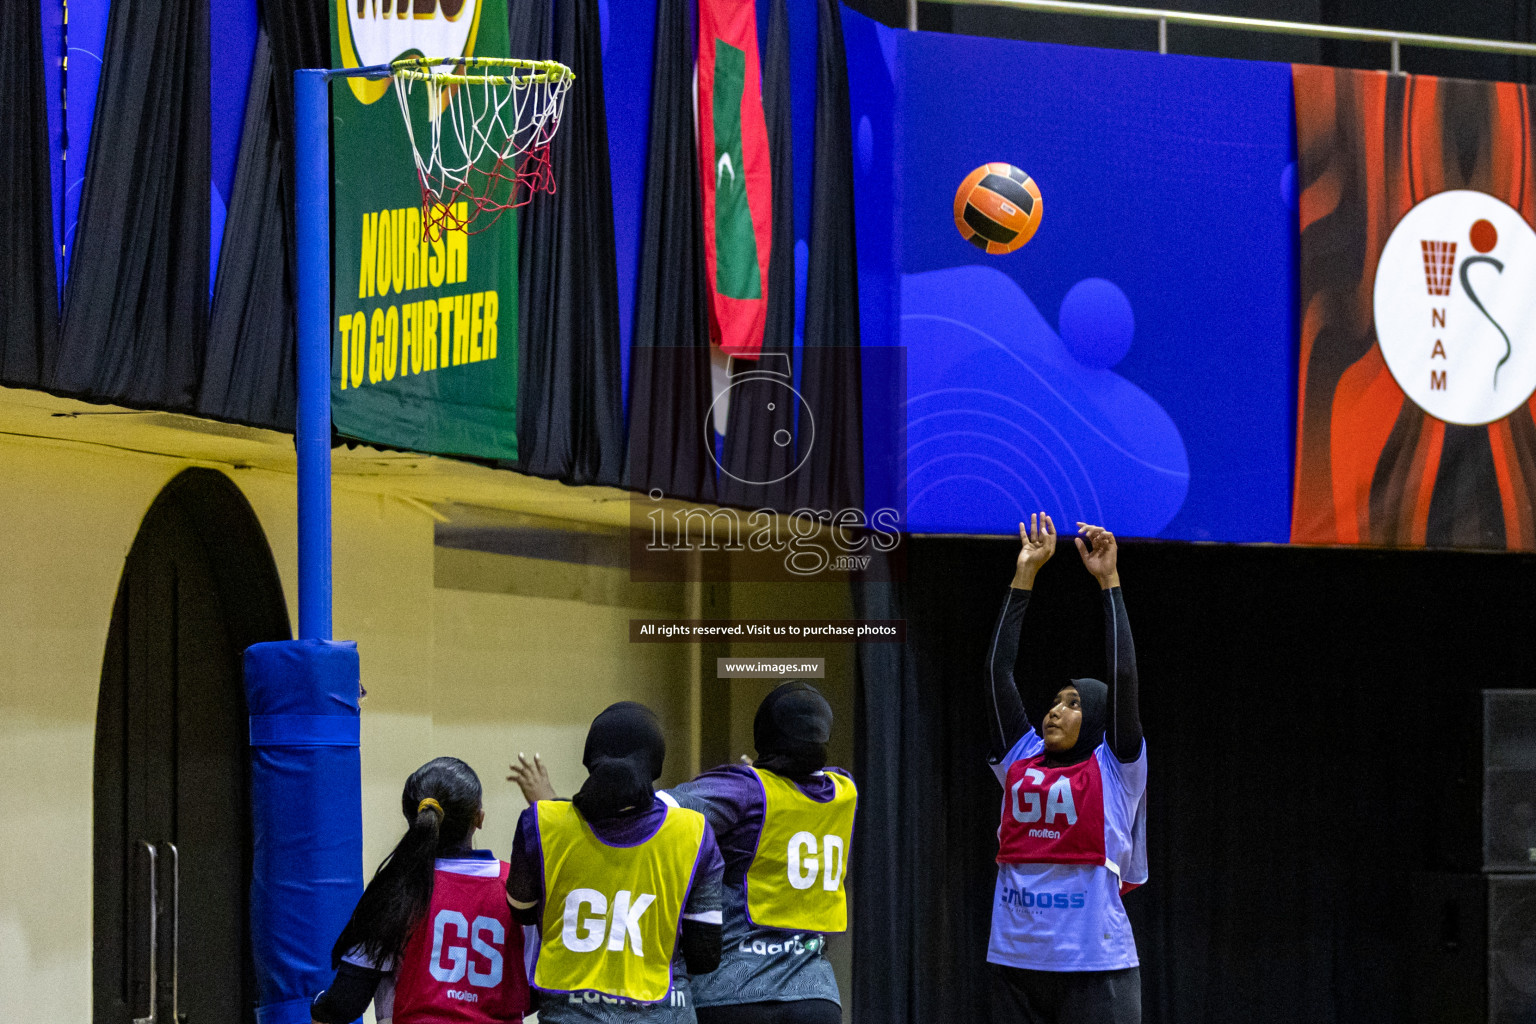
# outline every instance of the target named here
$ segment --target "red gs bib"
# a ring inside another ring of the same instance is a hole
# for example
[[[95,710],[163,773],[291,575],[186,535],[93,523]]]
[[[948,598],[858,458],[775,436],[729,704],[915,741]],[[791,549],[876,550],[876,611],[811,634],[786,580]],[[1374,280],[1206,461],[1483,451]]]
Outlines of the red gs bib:
[[[508,864],[501,863],[498,877],[469,876],[442,870],[436,872],[430,909],[405,946],[397,975],[393,1018],[394,1024],[501,1024],[519,1021],[530,1008],[522,928],[512,921],[505,893]]]
[[[1044,754],[1014,762],[1006,773],[999,839],[998,863],[1040,863],[1094,865],[1107,865],[1102,775],[1097,753],[1074,765],[1053,768],[1044,764]]]

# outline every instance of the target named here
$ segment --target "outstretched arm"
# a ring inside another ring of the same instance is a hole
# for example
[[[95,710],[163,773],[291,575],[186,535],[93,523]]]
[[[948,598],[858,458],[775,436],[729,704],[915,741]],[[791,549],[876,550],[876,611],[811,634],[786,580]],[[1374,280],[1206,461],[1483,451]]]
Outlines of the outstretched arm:
[[[989,725],[989,754],[993,761],[999,761],[1031,728],[1013,675],[1023,620],[1038,570],[1054,553],[1056,538],[1055,528],[1049,516],[1042,512],[1032,515],[1029,527],[1019,523],[1021,550],[1016,563],[1015,575],[1002,607],[989,644],[987,668],[990,706]]]
[[[1088,543],[1079,538],[1076,543],[1085,565],[1099,582],[1102,594],[1109,693],[1109,705],[1106,726],[1106,741],[1120,763],[1131,763],[1139,758],[1143,742],[1143,733],[1139,713],[1138,678],[1134,646],[1117,569],[1117,545],[1113,534],[1099,527],[1079,523],[1081,530]]]
[[[373,1000],[379,984],[389,973],[344,961],[339,966],[332,984],[312,1000],[310,1014],[313,1024],[346,1024],[359,1018]]]

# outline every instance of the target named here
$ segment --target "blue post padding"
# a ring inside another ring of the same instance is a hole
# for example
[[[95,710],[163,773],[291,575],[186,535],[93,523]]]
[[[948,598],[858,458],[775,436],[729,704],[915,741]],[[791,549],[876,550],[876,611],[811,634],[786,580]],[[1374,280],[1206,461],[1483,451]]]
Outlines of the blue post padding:
[[[314,1024],[310,1010],[311,1000],[307,998],[290,1000],[282,1003],[269,1004],[257,1007],[255,1015],[257,1024]]]
[[[309,1024],[309,1000],[331,982],[331,949],[362,893],[362,832],[359,730],[359,663],[355,642],[299,640],[256,644],[244,651],[244,677],[251,732],[251,803],[254,853],[250,906],[252,943],[258,990],[259,1024]]]
[[[332,627],[331,516],[331,345],[330,98],[327,71],[308,69],[295,71],[295,200],[297,293],[297,393],[295,435],[297,470],[299,638],[330,640]]]
[[[360,723],[358,719],[339,716],[311,715],[266,715],[250,717],[249,728],[251,747],[274,746],[337,746],[358,747],[360,737]]]

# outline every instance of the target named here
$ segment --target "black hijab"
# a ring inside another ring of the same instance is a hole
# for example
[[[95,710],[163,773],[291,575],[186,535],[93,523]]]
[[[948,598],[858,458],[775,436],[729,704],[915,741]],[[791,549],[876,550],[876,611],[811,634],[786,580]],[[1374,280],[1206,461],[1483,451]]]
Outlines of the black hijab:
[[[638,703],[625,701],[613,704],[593,719],[584,748],[583,763],[590,773],[587,780],[571,800],[587,820],[612,817],[624,811],[649,809],[654,799],[653,782],[661,775],[665,753],[665,742],[658,718],[650,709]]]
[[[1108,688],[1104,682],[1090,678],[1072,679],[1069,684],[1076,689],[1080,697],[1081,725],[1076,743],[1069,750],[1058,753],[1046,753],[1045,762],[1048,766],[1055,767],[1067,766],[1086,760],[1104,740],[1107,716]]]
[[[769,693],[761,703],[754,720],[754,743],[757,753],[756,766],[796,780],[805,780],[826,766],[826,744],[830,740],[833,715],[830,705],[817,689],[804,681],[792,680],[782,684]]]

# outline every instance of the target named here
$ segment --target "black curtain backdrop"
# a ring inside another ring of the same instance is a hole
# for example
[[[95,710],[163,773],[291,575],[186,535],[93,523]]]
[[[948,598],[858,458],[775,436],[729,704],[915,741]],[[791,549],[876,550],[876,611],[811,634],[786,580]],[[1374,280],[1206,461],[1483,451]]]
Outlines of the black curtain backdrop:
[[[694,45],[687,0],[658,0],[641,254],[631,358],[627,486],[640,491],[659,489],[669,497],[714,501],[716,469],[705,424],[711,402],[710,342],[707,315],[701,201],[693,110]]]
[[[44,372],[46,356],[57,331],[58,303],[48,153],[45,71],[56,63],[45,59],[37,5],[7,2],[0,11],[0,88],[8,101],[0,107],[0,171],[7,185],[0,203],[0,383],[16,386],[37,386]]]
[[[253,62],[238,165],[221,248],[202,380],[197,403],[199,414],[292,432],[294,423],[296,320],[293,269],[289,256],[291,206],[280,127],[281,122],[269,35],[261,30]]]
[[[731,403],[719,486],[723,504],[789,511],[792,485],[788,477],[797,457],[794,442],[798,405],[784,388],[792,385],[795,318],[795,259],[791,81],[788,14],[785,0],[771,0],[768,35],[763,62],[763,103],[770,150],[772,185],[771,259],[769,264],[766,321],[761,360],[733,360],[733,376],[741,379],[731,389]]]
[[[1536,607],[1536,555],[1211,546],[1122,543],[1121,566],[1142,679],[1142,707],[1151,764],[1148,827],[1151,882],[1125,899],[1140,946],[1147,1024],[1386,1024],[1415,1019],[1411,1000],[1423,973],[1453,942],[1475,946],[1475,935],[1450,936],[1424,923],[1426,894],[1463,887],[1479,866],[1481,688],[1533,686],[1536,655],[1527,639]],[[989,1020],[984,975],[1000,791],[984,760],[982,663],[997,607],[1010,576],[1018,543],[1002,539],[917,538],[911,541],[908,579],[902,588],[909,650],[902,656],[874,644],[861,651],[859,881],[857,904],[855,1011],[860,1021]],[[1032,719],[1038,722],[1047,695],[1065,678],[1104,671],[1098,596],[1074,551],[1067,547],[1041,572],[1026,622],[1018,672]],[[890,589],[862,587],[863,614],[873,616]],[[1476,991],[1436,993],[1475,1009]]]
[[[201,374],[208,319],[209,282],[210,116],[207,5],[193,0],[135,0],[112,4],[93,129],[58,349],[42,385],[60,393],[126,405],[192,411]]]
[[[859,799],[850,886],[852,894],[853,989],[849,996],[855,1021],[888,1024],[925,1024],[930,1021],[985,1022],[981,1017],[948,1014],[945,981],[927,970],[932,965],[971,967],[960,958],[943,952],[936,960],[931,943],[955,931],[935,925],[935,919],[949,920],[954,911],[967,912],[972,904],[935,889],[948,875],[926,876],[927,869],[943,867],[936,857],[944,848],[927,843],[943,792],[933,785],[913,785],[911,771],[931,768],[930,761],[916,766],[909,759],[913,751],[935,752],[941,718],[927,711],[936,702],[919,691],[913,655],[916,647],[911,644],[859,644],[857,655],[855,746]],[[904,585],[880,582],[852,585],[855,614],[860,620],[900,620],[906,618]],[[871,572],[868,577],[891,579],[890,572]]]
[[[521,213],[519,336],[518,470],[575,484],[620,484],[623,472],[624,452],[615,243],[601,53],[601,34],[597,0],[554,0],[553,15],[535,14],[528,25],[519,24],[546,0],[509,3],[514,45],[531,47],[539,43],[537,19],[547,17],[552,30],[552,56],[573,69],[577,79],[566,100],[563,117],[551,154],[559,191],[552,195],[538,195]]]
[[[330,9],[326,0],[258,0],[261,27],[268,37],[270,47],[272,100],[277,138],[281,153],[283,209],[285,228],[287,273],[290,280],[296,280],[296,235],[292,202],[294,177],[294,111],[293,76],[297,69],[331,67],[330,32]],[[243,139],[241,159],[243,165],[248,143]]]
[[[508,0],[507,5],[509,21],[509,54],[514,57],[528,59],[555,59],[552,0]],[[526,230],[526,218],[520,218],[520,227]]]
[[[820,0],[818,14],[817,96],[811,233],[800,390],[804,399],[796,439],[805,463],[794,478],[798,506],[828,510],[863,507],[863,440],[851,130],[845,53],[842,35],[839,0]]]

